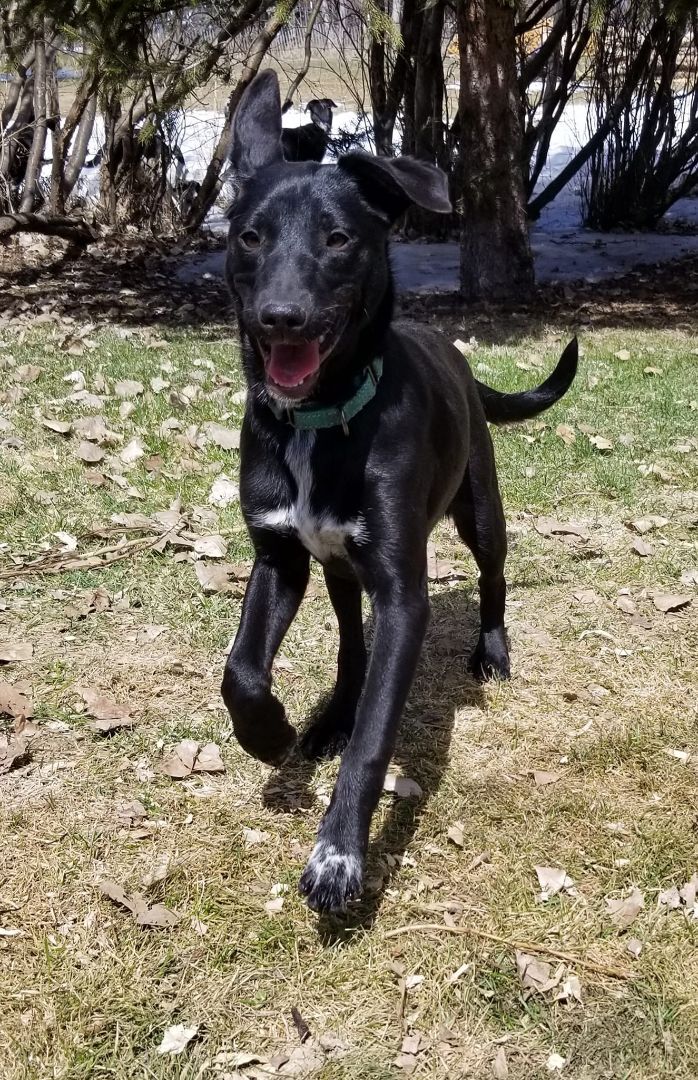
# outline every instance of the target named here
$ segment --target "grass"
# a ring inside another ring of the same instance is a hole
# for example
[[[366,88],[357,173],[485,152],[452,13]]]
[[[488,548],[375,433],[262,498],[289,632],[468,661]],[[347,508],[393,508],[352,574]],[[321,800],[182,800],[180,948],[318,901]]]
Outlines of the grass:
[[[696,825],[698,595],[680,577],[696,565],[697,450],[679,451],[696,434],[695,337],[685,330],[612,331],[597,327],[584,335],[580,375],[569,397],[537,422],[493,433],[510,529],[509,610],[514,676],[510,684],[478,688],[465,673],[476,624],[473,567],[447,524],[434,537],[439,554],[468,566],[467,579],[432,583],[432,622],[396,751],[396,766],[421,784],[419,801],[383,797],[374,823],[366,897],[346,925],[318,922],[294,891],[336,773],[336,763],[273,774],[238,750],[218,690],[224,655],[241,610],[238,595],[203,595],[190,561],[148,551],[101,569],[3,579],[0,585],[0,641],[32,641],[33,659],[5,666],[3,677],[30,683],[36,718],[29,762],[0,777],[0,926],[23,934],[1,937],[0,1075],[3,1079],[239,1076],[220,1054],[245,1050],[267,1059],[299,1047],[291,1010],[296,1007],[316,1037],[334,1032],[342,1042],[315,1070],[322,1080],[396,1077],[403,1038],[420,1033],[414,1076],[488,1078],[501,1047],[512,1078],[548,1077],[550,1055],[561,1054],[569,1078],[694,1076],[698,1051],[698,920],[657,907],[659,892],[685,883],[698,868]],[[3,390],[13,387],[23,364],[43,369],[19,402],[5,401],[0,464],[0,570],[58,544],[57,531],[77,537],[79,555],[106,543],[93,533],[116,513],[157,513],[180,497],[184,508],[209,511],[198,531],[223,533],[231,563],[252,555],[236,503],[211,517],[207,494],[219,472],[237,478],[237,452],[191,445],[207,419],[239,427],[241,382],[236,345],[219,326],[143,332],[106,326],[90,331],[84,355],[68,355],[51,324],[3,334]],[[338,641],[319,572],[284,645],[275,681],[294,721],[301,722],[332,682]],[[570,964],[582,985],[584,1004],[523,992],[511,945],[447,933],[451,922],[632,970],[634,978],[616,980]],[[70,420],[97,411],[125,443],[139,437],[147,454],[125,473],[137,499],[112,482],[94,488],[75,452],[79,440],[46,430],[41,415]],[[480,379],[507,390],[533,385],[552,365],[566,337],[551,326],[508,347],[479,345],[470,358]],[[227,773],[175,782],[157,770],[165,749],[184,736],[220,744]],[[175,929],[146,931],[98,892],[107,877],[183,915]],[[135,728],[99,738],[78,706],[80,685],[96,686],[132,707]],[[632,885],[643,891],[646,906],[625,935],[611,923],[604,900],[626,895]],[[576,887],[540,903],[535,865],[563,866]],[[577,547],[535,530],[539,515],[584,525],[590,539]],[[64,377],[76,369],[107,398],[98,410],[60,401],[74,388]],[[165,1028],[178,1023],[198,1026],[198,1036],[179,1057],[156,1053]],[[655,555],[635,555],[628,520],[661,514],[669,523],[648,534]],[[145,384],[128,418],[120,414],[114,383],[127,377]],[[693,603],[672,615],[657,611],[653,591],[692,593]],[[112,598],[108,609],[76,618],[75,603],[99,586]],[[385,937],[391,929],[426,920],[444,930]],[[280,914],[265,911],[274,884],[288,885]],[[145,831],[123,814],[138,799],[151,823]],[[143,878],[168,855],[168,876],[145,888]],[[191,405],[171,404],[169,392],[199,387]],[[638,608],[635,620],[615,605],[625,588]],[[558,781],[538,788],[532,770],[554,772]],[[614,443],[609,453],[596,450],[588,436],[600,434]],[[248,847],[242,828],[262,830],[267,838]],[[462,848],[446,837],[453,822],[462,823]],[[637,960],[625,948],[631,935],[644,944]],[[570,446],[555,431],[561,423],[575,430]],[[182,428],[161,435],[163,422],[174,415]],[[148,388],[154,376],[172,383],[158,394]],[[687,764],[665,751],[690,751]]]

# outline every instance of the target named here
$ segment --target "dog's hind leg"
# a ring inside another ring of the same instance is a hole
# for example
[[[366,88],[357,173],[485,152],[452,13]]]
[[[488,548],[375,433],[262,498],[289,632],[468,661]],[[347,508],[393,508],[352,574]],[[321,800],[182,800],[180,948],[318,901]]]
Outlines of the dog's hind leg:
[[[506,588],[504,569],[507,547],[505,519],[497,482],[494,455],[489,432],[483,422],[483,430],[477,432],[470,460],[461,486],[450,508],[459,535],[471,550],[480,572],[479,582],[481,626],[479,640],[468,665],[477,679],[497,678],[505,679],[510,677],[510,664],[504,622]]]
[[[331,757],[340,752],[348,742],[353,729],[357,707],[364,681],[366,666],[366,652],[364,639],[361,600],[361,587],[355,578],[340,577],[326,568],[324,572],[328,591],[339,625],[339,647],[336,685],[330,699],[302,738],[301,749],[304,755],[311,759]]]
[[[223,698],[231,716],[236,737],[247,752],[269,764],[280,764],[292,750],[296,739],[296,731],[286,720],[284,707],[271,691],[271,670],[274,657],[297,611],[306,590],[309,574],[309,555],[295,539],[283,538],[270,545],[262,554],[258,552],[246,591],[240,625],[225,668],[222,689]]]

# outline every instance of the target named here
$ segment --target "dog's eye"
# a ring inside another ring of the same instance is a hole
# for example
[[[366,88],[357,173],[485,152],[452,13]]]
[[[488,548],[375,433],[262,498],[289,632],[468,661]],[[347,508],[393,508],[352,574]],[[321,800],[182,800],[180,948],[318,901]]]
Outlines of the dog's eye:
[[[334,230],[328,235],[326,243],[329,248],[336,250],[340,250],[346,247],[350,242],[350,236],[339,230]]]
[[[257,232],[253,230],[247,230],[239,235],[239,241],[242,247],[247,250],[254,250],[260,247],[261,240]]]

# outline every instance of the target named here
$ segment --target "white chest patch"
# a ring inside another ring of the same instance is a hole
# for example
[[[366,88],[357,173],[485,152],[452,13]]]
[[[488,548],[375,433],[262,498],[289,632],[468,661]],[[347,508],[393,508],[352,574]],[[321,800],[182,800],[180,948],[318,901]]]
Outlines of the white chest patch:
[[[295,533],[309,552],[320,562],[347,558],[346,541],[350,538],[359,544],[367,540],[366,526],[361,517],[340,522],[330,512],[312,511],[311,504],[313,481],[311,458],[316,438],[314,431],[296,431],[289,441],[286,451],[285,460],[297,487],[297,496],[293,504],[257,514],[254,522],[259,526]]]

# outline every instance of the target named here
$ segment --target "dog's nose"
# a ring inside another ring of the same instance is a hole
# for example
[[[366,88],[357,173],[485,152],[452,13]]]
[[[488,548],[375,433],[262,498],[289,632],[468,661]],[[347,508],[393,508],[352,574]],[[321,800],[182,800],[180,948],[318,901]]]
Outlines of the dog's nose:
[[[297,304],[274,302],[263,304],[259,312],[259,320],[262,326],[268,330],[296,331],[303,329],[308,320],[308,313],[304,308]]]

